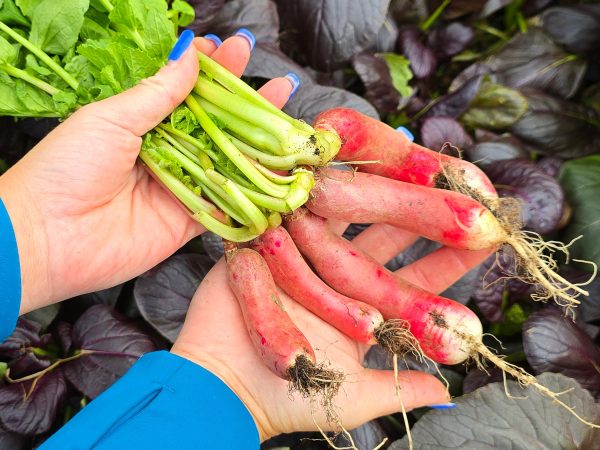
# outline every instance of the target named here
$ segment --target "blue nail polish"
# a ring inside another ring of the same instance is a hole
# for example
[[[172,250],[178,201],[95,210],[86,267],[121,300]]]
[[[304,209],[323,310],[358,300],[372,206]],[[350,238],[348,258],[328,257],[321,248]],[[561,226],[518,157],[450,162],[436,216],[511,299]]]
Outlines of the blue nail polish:
[[[300,78],[295,73],[291,72],[289,72],[284,78],[288,80],[292,86],[292,90],[289,96],[288,100],[292,99],[292,98],[295,94],[302,83]]]
[[[443,404],[428,405],[429,408],[443,410],[448,409],[452,409],[457,407],[458,406],[454,403],[450,403],[452,402]]]
[[[252,51],[255,46],[256,42],[256,40],[252,32],[245,28],[240,28],[235,34],[235,36],[238,36],[243,38],[247,40],[250,46],[250,51]]]
[[[222,41],[217,35],[213,34],[207,34],[203,36],[204,38],[212,41],[218,48],[222,43]]]
[[[194,38],[194,34],[192,30],[187,29],[181,34],[179,38],[175,44],[168,57],[168,61],[177,61],[185,52],[191,44]]]
[[[396,128],[396,132],[397,131],[404,133],[407,138],[412,142],[414,141],[414,136],[408,129],[403,126],[399,126],[401,127]]]

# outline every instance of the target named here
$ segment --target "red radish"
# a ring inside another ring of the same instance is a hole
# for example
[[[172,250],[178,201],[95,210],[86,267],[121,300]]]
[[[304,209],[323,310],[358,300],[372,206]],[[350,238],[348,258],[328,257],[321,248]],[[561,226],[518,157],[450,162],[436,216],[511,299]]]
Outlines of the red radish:
[[[466,307],[454,301],[432,294],[399,279],[373,259],[363,253],[348,241],[329,230],[326,220],[311,213],[305,209],[301,209],[285,219],[285,225],[302,254],[306,257],[323,280],[336,290],[350,297],[361,300],[377,308],[386,319],[404,319],[409,323],[411,332],[419,342],[424,353],[435,361],[446,364],[459,364],[472,354],[472,342],[481,342],[482,326],[476,315]]]
[[[374,344],[381,343],[394,353],[406,352],[406,329],[395,322],[386,323],[380,312],[373,306],[342,295],[329,287],[311,270],[296,247],[287,231],[282,226],[268,231],[252,242],[252,246],[265,260],[277,285],[292,298],[322,319],[356,341],[366,344]]]
[[[459,177],[464,184],[484,197],[496,198],[497,194],[491,182],[481,170],[469,162],[433,151],[412,142],[402,133],[398,132],[388,125],[349,108],[335,108],[322,112],[313,123],[315,128],[337,132],[342,141],[342,146],[336,158],[343,161],[378,161],[378,163],[357,164],[360,170],[397,180],[430,187],[446,187],[448,183],[447,174]]]
[[[537,300],[546,300],[552,298],[561,305],[569,307],[581,303],[576,298],[580,294],[588,296],[588,292],[581,288],[595,277],[596,266],[592,262],[594,273],[588,282],[577,284],[571,283],[555,272],[556,262],[545,253],[549,252],[562,251],[568,256],[568,246],[556,241],[545,242],[538,234],[520,230],[520,219],[513,199],[495,199],[495,214],[472,198],[454,191],[428,188],[375,175],[324,168],[318,172],[315,186],[312,192],[313,198],[307,204],[308,208],[316,214],[326,218],[355,223],[371,223],[384,222],[453,247],[470,250],[497,248],[505,244],[513,248],[518,257],[520,280],[536,285],[538,291],[531,297]]]

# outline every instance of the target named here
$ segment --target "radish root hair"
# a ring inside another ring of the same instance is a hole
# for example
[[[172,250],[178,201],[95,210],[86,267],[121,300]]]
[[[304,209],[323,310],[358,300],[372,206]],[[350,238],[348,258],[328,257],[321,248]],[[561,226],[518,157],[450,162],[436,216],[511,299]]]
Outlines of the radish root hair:
[[[382,323],[375,331],[375,337],[380,345],[387,351],[392,354],[402,356],[410,352],[421,359],[423,354],[418,342],[411,332],[409,324],[406,320],[398,319],[390,319]]]
[[[580,283],[573,283],[560,276],[557,272],[557,263],[553,256],[558,252],[563,254],[568,264],[569,260],[569,248],[579,237],[566,244],[558,241],[546,241],[537,233],[521,229],[523,225],[521,217],[521,210],[522,206],[518,200],[511,198],[488,198],[471,188],[465,180],[464,170],[455,169],[441,162],[442,174],[437,181],[437,187],[451,190],[469,196],[483,205],[491,211],[504,229],[507,236],[503,244],[513,249],[518,263],[516,275],[506,277],[517,279],[536,286],[536,292],[530,296],[536,301],[545,301],[552,299],[559,305],[566,308],[567,312],[581,302],[577,299],[580,295],[589,296],[589,292],[581,288],[596,278],[597,266],[593,261],[573,260],[574,261],[591,265],[593,273],[587,281]]]
[[[393,358],[393,364],[395,387],[395,392],[399,402],[406,432],[406,434],[409,446],[409,450],[413,450],[413,441],[409,422],[408,421],[407,413],[404,404],[402,400],[401,392],[401,388],[399,380],[398,361],[398,355],[394,353]]]

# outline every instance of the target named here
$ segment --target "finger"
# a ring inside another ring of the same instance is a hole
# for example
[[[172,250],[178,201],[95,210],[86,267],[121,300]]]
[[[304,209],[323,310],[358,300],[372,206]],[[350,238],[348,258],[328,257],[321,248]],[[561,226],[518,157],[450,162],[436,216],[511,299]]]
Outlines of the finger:
[[[196,49],[201,52],[208,56],[211,56],[220,44],[217,36],[211,35],[214,38],[208,39],[204,37],[199,37],[195,38],[193,43]]]
[[[327,222],[330,229],[337,235],[342,235],[349,225],[349,223],[333,219],[327,219]]]
[[[490,256],[495,251],[489,249],[472,251],[447,247],[443,247],[429,254],[413,263],[398,270],[394,274],[398,277],[428,291],[435,293],[441,293]]]
[[[343,407],[341,420],[345,427],[349,429],[373,419],[401,411],[401,401],[407,411],[420,407],[431,405],[447,403],[450,398],[444,385],[432,375],[416,371],[401,371],[398,375],[399,397],[396,392],[396,380],[393,371],[385,370],[364,369],[361,373],[357,375],[358,380],[348,379],[349,383],[344,384],[344,390],[347,394],[343,392],[338,395],[337,401],[341,401],[340,396],[346,395],[348,404]]]
[[[242,75],[247,65],[250,58],[250,54],[253,46],[246,35],[236,35],[227,39],[212,53],[211,58],[226,68],[235,75],[239,77]]]
[[[198,61],[195,48],[191,39],[187,42],[188,47],[182,55],[175,61],[171,61],[155,75],[142,81],[136,86],[120,94],[86,106],[80,110],[78,114],[91,114],[95,117],[117,125],[137,136],[141,136],[153,128],[167,116],[182,102],[192,89],[198,75]],[[179,42],[184,38],[184,32]]]
[[[384,264],[388,261],[396,256],[415,242],[419,237],[418,235],[384,223],[380,223],[372,225],[353,239],[352,244],[372,257],[382,264]]]
[[[278,77],[280,78],[275,78],[269,81],[258,90],[258,92],[275,106],[278,108],[282,108],[286,103],[290,97],[294,88],[290,80],[284,77]]]

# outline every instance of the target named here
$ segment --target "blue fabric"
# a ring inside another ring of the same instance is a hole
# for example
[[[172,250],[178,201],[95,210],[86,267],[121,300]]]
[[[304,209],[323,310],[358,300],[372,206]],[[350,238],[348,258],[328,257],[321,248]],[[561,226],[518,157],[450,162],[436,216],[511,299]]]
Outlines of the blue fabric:
[[[21,283],[19,258],[16,239],[10,218],[4,204],[0,198],[0,342],[4,341],[14,330],[19,315],[21,296]]]
[[[238,397],[217,377],[200,366],[178,356],[165,351],[147,353],[117,382],[87,406],[41,446],[40,450],[108,449],[112,450],[127,449],[183,450],[187,449],[226,450],[260,449],[258,432],[252,417]]]

